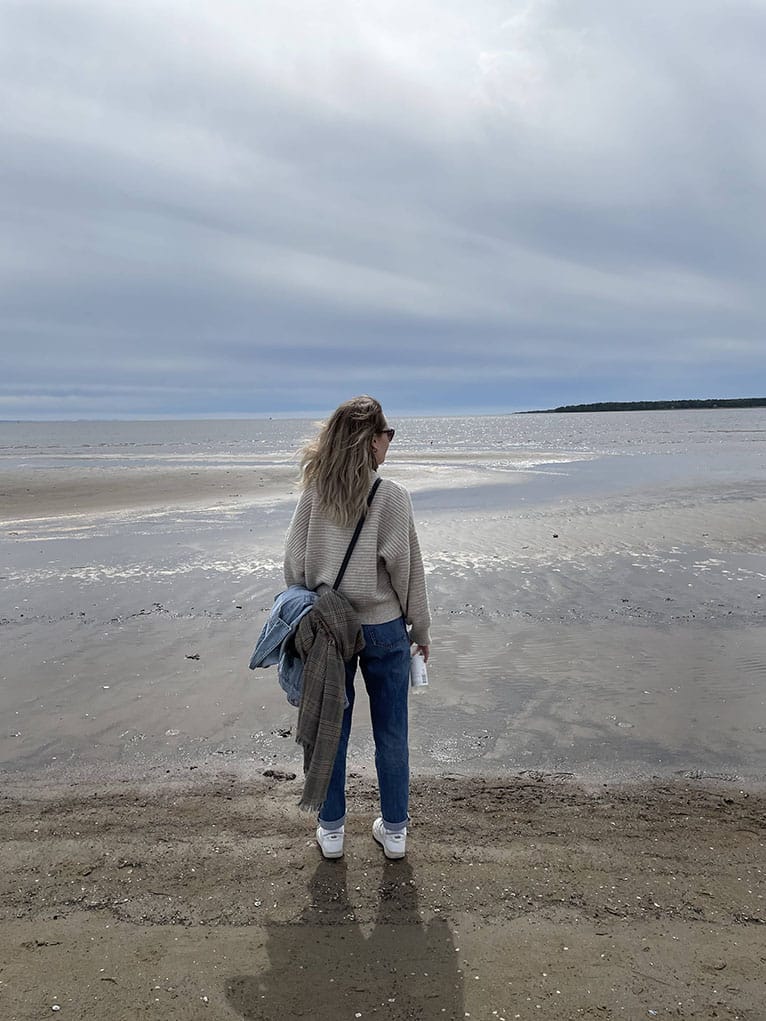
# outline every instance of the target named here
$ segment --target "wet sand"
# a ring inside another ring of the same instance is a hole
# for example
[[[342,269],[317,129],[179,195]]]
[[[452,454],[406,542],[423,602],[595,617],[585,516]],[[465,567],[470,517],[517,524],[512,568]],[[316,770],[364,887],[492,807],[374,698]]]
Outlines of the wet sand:
[[[232,458],[229,467],[200,463],[191,457],[189,465],[157,466],[103,463],[94,458],[94,465],[65,463],[57,467],[46,465],[12,469],[0,467],[0,524],[59,517],[96,516],[128,510],[133,511],[199,506],[212,507],[262,503],[286,497],[295,491],[296,461],[280,455],[264,455],[256,460]],[[508,473],[497,471],[497,465],[521,467],[531,458],[529,454],[508,454],[501,457],[479,451],[444,454],[423,451],[416,458],[404,459],[388,473],[414,491],[444,486],[448,488],[509,483]],[[535,463],[556,463],[556,455],[541,452],[533,455]]]
[[[84,515],[100,515],[127,510],[151,509],[197,505],[214,507],[223,503],[245,499],[270,498],[289,487],[295,475],[294,467],[266,465],[261,469],[251,467],[219,468],[204,467],[149,470],[123,466],[110,468],[102,465],[94,469],[38,468],[21,471],[0,471],[0,512],[6,524],[57,517],[74,517]]]
[[[555,473],[507,477],[484,464],[434,461],[392,464],[388,474],[412,485],[434,614],[431,687],[412,699],[413,821],[407,862],[385,863],[368,834],[375,812],[370,728],[362,698],[354,728],[348,853],[343,863],[321,863],[308,819],[297,812],[300,758],[293,737],[294,716],[270,671],[248,672],[247,660],[280,579],[282,540],[295,499],[292,470],[284,465],[202,471],[135,469],[92,486],[94,473],[69,469],[5,484],[1,531],[0,769],[2,773],[0,1011],[11,1020],[47,1016],[56,1005],[66,1017],[258,1018],[293,1017],[488,1018],[763,1018],[766,675],[766,488],[759,485],[668,485],[568,499]],[[317,985],[329,991],[317,1007]]]
[[[432,687],[412,700],[413,763],[420,772],[491,772],[527,768],[571,771],[584,782],[693,774],[761,784],[766,778],[766,632],[762,626],[766,600],[766,497],[759,486],[674,487],[578,500],[525,503],[524,472],[484,487],[481,510],[472,501],[476,465],[433,464],[441,488],[414,492],[433,610]],[[211,469],[208,496],[202,500],[197,475],[157,470],[134,471],[133,496],[142,506],[111,506],[104,489],[91,493],[92,509],[51,514],[61,493],[53,483],[50,495],[18,500],[2,531],[0,574],[6,596],[0,615],[5,656],[0,663],[0,769],[84,778],[147,777],[161,767],[218,762],[294,767],[298,752],[287,732],[294,718],[271,671],[247,671],[248,657],[281,579],[282,542],[295,499],[294,473],[286,465],[261,466],[247,485]],[[361,767],[371,761],[371,738],[362,704],[352,752]],[[81,473],[66,484],[84,493],[94,473]],[[412,474],[412,463],[390,466],[393,477]],[[559,476],[535,477],[555,489]]]

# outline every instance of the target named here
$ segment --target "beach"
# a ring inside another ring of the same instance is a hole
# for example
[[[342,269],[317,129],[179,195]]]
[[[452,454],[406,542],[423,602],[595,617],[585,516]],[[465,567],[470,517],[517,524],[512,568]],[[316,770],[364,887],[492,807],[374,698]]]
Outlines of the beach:
[[[297,495],[295,463],[275,441],[256,455],[141,454],[11,453],[0,466],[1,631],[2,913],[2,1017],[102,1018],[431,1017],[515,1018],[764,1017],[766,717],[766,484],[763,412],[718,413],[725,426],[705,448],[631,450],[634,418],[613,450],[592,441],[503,443],[482,421],[463,443],[440,449],[425,431],[384,469],[412,491],[434,616],[431,685],[411,699],[413,818],[406,862],[385,862],[369,832],[375,809],[371,734],[362,698],[354,727],[348,849],[342,863],[321,862],[309,819],[299,813],[300,757],[294,738],[295,717],[270,671],[248,671],[248,658],[280,582],[282,541]],[[318,1008],[316,986],[334,987]]]
[[[447,776],[414,781],[409,853],[403,862],[386,862],[368,829],[376,810],[374,786],[357,775],[349,781],[352,810],[343,861],[322,861],[306,817],[296,809],[300,779],[219,776],[138,784],[10,788],[0,800],[3,916],[0,938],[0,1004],[7,1021],[46,1017],[58,1006],[62,1017],[111,1021],[128,1017],[178,1019],[367,1018],[736,1018],[756,1021],[763,1017],[766,946],[764,887],[764,796],[728,784],[692,781],[584,790],[566,778],[529,774],[514,778]]]

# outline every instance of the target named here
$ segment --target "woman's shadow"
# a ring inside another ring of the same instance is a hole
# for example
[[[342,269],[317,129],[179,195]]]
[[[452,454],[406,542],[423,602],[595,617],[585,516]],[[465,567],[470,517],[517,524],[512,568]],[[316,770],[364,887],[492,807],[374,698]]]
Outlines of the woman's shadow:
[[[273,1021],[278,1018],[310,1017],[321,1021],[379,1014],[388,1018],[464,1019],[463,982],[452,935],[446,920],[437,918],[425,923],[419,914],[417,892],[409,863],[382,864],[377,914],[371,934],[365,937],[348,898],[346,864],[321,860],[310,882],[310,903],[296,922],[267,924],[269,969],[261,974],[240,974],[226,981],[227,1002],[247,1021]]]

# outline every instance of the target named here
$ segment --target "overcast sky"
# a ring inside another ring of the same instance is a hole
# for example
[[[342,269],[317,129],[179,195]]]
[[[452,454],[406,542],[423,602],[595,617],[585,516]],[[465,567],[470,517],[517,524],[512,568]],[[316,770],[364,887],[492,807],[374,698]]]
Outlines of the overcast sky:
[[[0,6],[0,419],[324,412],[355,392],[375,393],[391,413],[511,410],[589,401],[766,395],[766,59],[766,0],[105,0],[4,0]]]

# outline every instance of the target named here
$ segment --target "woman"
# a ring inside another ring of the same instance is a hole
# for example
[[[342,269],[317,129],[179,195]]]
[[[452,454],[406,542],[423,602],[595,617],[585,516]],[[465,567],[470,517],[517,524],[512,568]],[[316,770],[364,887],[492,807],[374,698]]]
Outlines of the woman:
[[[394,436],[377,399],[360,395],[340,405],[322,428],[316,440],[304,449],[301,466],[303,491],[288,531],[284,568],[286,583],[314,589],[323,584],[332,586],[358,519],[366,513],[365,523],[339,589],[360,617],[365,645],[363,651],[346,662],[346,692],[348,705],[344,712],[340,740],[325,801],[319,813],[317,840],[325,858],[341,858],[344,844],[346,759],[355,696],[354,679],[358,661],[369,697],[382,816],[373,823],[373,835],[389,859],[405,855],[409,799],[408,690],[411,644],[428,660],[430,620],[424,572],[409,495],[403,487],[388,479],[382,480],[368,509],[366,500]]]

